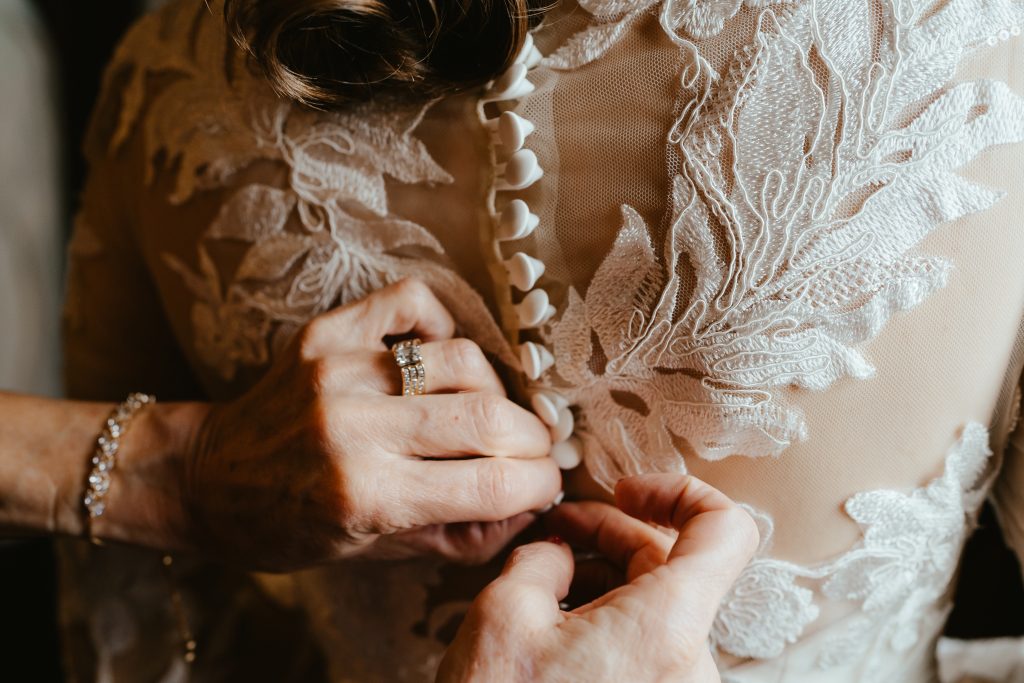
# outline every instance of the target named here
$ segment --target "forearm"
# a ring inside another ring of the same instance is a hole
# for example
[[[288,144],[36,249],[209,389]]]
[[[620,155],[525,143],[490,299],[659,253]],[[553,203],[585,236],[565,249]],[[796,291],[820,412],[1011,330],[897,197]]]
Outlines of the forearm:
[[[86,515],[82,501],[96,439],[113,405],[37,398],[0,392],[0,534],[85,535]],[[166,550],[190,549],[188,524],[182,500],[182,462],[208,409],[203,404],[181,403],[148,405],[137,414],[122,437],[103,515],[92,522],[93,535],[106,541],[131,543]]]

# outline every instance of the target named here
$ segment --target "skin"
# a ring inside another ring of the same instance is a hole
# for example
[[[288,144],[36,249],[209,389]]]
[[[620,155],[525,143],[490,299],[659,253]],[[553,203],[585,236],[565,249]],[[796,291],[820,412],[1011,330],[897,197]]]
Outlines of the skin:
[[[658,474],[624,479],[616,487],[616,507],[601,503],[563,504],[546,521],[559,538],[516,548],[499,577],[474,602],[440,668],[437,680],[443,683],[497,681],[605,681],[711,683],[720,681],[707,640],[718,605],[757,547],[758,535],[753,519],[727,497],[704,482],[684,475]],[[624,578],[625,583],[568,612],[558,606],[569,595],[574,578],[573,554],[562,538],[577,546],[602,553]],[[675,541],[648,523],[677,530]]]
[[[428,554],[469,562],[487,560],[535,518],[529,511],[543,507],[560,492],[559,474],[548,454],[549,433],[536,417],[507,400],[496,374],[474,343],[455,338],[451,317],[423,284],[408,280],[311,321],[257,386],[235,402],[222,405],[191,403],[146,406],[123,435],[105,514],[91,524],[97,538],[168,550],[192,551],[255,569],[286,570],[355,556],[400,557]],[[752,519],[719,491],[689,476],[653,475],[622,480],[616,490],[616,507],[596,502],[565,504],[546,517],[550,528],[575,546],[598,551],[609,563],[576,567],[565,541],[534,543],[514,550],[501,576],[479,595],[442,663],[438,681],[719,681],[706,641],[718,604],[757,546],[757,531]],[[91,442],[112,406],[0,394],[0,533],[84,534],[82,498]],[[422,337],[429,396],[399,397],[400,379],[384,339],[407,335]],[[571,592],[575,572],[576,584],[598,581],[582,592],[598,596],[567,612],[558,606]],[[675,542],[647,522],[679,531]]]
[[[229,404],[157,404],[143,408],[123,436],[104,515],[93,521],[92,532],[100,539],[169,550],[196,552],[249,568],[282,571],[358,556],[383,558],[434,555],[469,563],[487,560],[536,517],[528,511],[542,508],[556,497],[561,487],[558,469],[546,455],[551,447],[547,428],[533,415],[507,399],[498,377],[478,347],[466,339],[453,339],[454,324],[449,314],[422,282],[407,280],[311,320],[252,391]],[[91,448],[111,405],[55,401],[0,393],[0,533],[84,534],[81,502]],[[400,376],[384,340],[402,336],[421,337],[429,396],[400,397]]]

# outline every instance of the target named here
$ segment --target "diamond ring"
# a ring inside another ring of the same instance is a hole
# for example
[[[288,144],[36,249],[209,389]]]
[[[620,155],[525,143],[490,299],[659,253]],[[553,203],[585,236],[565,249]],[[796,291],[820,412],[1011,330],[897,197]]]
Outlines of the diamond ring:
[[[402,374],[402,396],[409,396],[421,395],[425,393],[425,369],[422,362],[421,351],[421,341],[417,339],[399,341],[391,347],[391,352]]]

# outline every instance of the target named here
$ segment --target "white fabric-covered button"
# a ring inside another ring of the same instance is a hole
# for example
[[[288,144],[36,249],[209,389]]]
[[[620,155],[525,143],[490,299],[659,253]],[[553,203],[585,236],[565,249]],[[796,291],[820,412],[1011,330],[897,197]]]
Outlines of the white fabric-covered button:
[[[582,443],[578,437],[574,436],[566,440],[552,445],[551,455],[560,469],[565,470],[573,469],[581,464],[583,450]]]
[[[515,58],[515,62],[523,66],[527,69],[531,69],[540,64],[544,56],[534,43],[534,35],[527,33],[525,41],[522,41],[522,46]]]
[[[525,373],[530,380],[536,380],[548,369],[554,364],[554,356],[547,348],[539,344],[528,341],[521,345],[519,350],[521,362]]]
[[[551,395],[547,392],[538,392],[531,397],[531,405],[535,413],[544,423],[550,427],[557,426],[559,419],[559,408]]]
[[[528,149],[521,149],[511,156],[507,162],[498,169],[499,182],[497,184],[497,190],[519,190],[527,188],[543,176],[543,172],[533,151]]]
[[[497,118],[497,130],[499,138],[506,149],[513,152],[517,151],[523,147],[525,140],[535,129],[534,123],[510,111],[505,111]]]
[[[574,429],[574,417],[572,411],[567,407],[559,410],[557,424],[551,427],[552,441],[554,443],[562,442],[568,439],[572,436]]]
[[[521,239],[531,234],[536,228],[540,220],[538,216],[531,213],[526,202],[520,199],[514,199],[503,210],[499,220],[497,232],[497,240],[510,240]]]
[[[556,392],[550,391],[538,391],[531,398],[531,405],[534,411],[542,421],[549,426],[554,427],[558,425],[561,412],[568,409],[568,402],[566,398]]]
[[[549,309],[554,309],[550,305],[547,292],[542,289],[533,289],[520,303],[515,305],[520,328],[525,329],[535,327],[541,324],[549,317]]]
[[[532,92],[536,88],[527,78],[528,67],[522,63],[512,65],[506,72],[496,79],[485,101],[498,101],[518,99]]]
[[[528,291],[533,288],[536,283],[546,270],[543,262],[522,252],[518,252],[503,263],[505,267],[511,284],[521,291]]]
[[[545,290],[537,288],[531,291],[520,303],[515,306],[521,329],[535,328],[541,326],[554,316],[556,312],[555,307],[549,303],[549,298]]]
[[[543,56],[537,48],[536,48],[532,34],[528,33],[521,48],[514,61],[522,64],[529,69],[533,69],[542,61]]]

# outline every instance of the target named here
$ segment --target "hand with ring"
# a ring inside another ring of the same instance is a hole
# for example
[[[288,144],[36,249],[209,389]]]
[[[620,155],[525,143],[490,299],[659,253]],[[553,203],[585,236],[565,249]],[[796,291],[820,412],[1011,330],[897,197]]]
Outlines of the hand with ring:
[[[453,339],[453,318],[423,283],[408,279],[310,321],[255,388],[236,401],[212,408],[185,463],[185,503],[192,533],[202,549],[240,564],[271,570],[285,570],[352,556],[395,557],[432,554],[463,562],[484,562],[533,520],[530,511],[545,507],[560,493],[560,473],[551,459],[549,430],[533,414],[507,399],[502,384],[481,350],[471,340]],[[420,338],[389,350],[383,339],[412,335]]]

